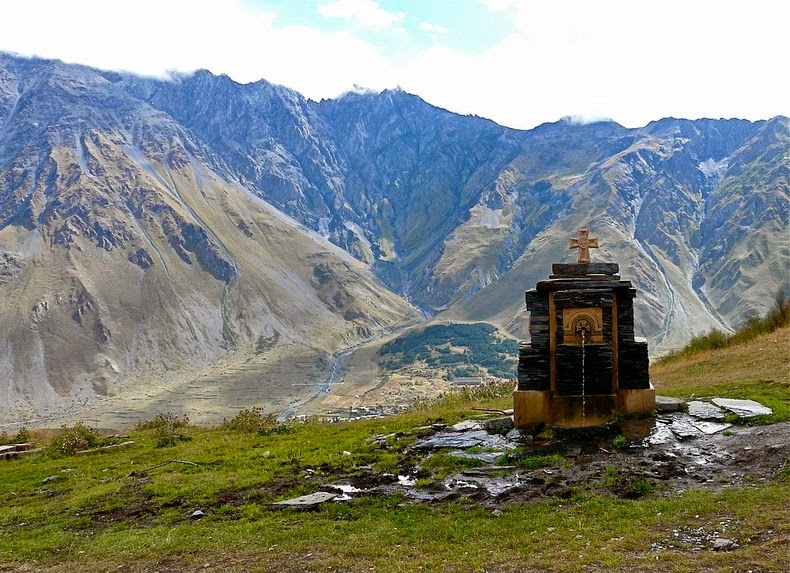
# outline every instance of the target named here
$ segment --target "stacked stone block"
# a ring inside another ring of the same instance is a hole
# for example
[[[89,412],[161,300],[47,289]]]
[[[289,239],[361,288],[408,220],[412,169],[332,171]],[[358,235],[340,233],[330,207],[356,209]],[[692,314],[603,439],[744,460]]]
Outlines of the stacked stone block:
[[[599,344],[586,344],[584,350],[584,393],[605,395],[628,389],[650,389],[647,342],[635,341],[633,303],[636,292],[629,281],[618,280],[619,265],[611,263],[591,263],[587,264],[554,264],[550,280],[538,282],[536,288],[525,293],[526,308],[530,313],[530,343],[519,346],[518,390],[551,390],[550,321],[549,294],[553,295],[554,303],[556,385],[554,389],[558,395],[582,395],[581,362],[582,350],[579,345],[563,344],[563,310],[577,308],[600,308],[603,328],[603,342]],[[613,344],[614,323],[613,313],[616,317],[617,342]],[[614,368],[618,375],[614,379]]]

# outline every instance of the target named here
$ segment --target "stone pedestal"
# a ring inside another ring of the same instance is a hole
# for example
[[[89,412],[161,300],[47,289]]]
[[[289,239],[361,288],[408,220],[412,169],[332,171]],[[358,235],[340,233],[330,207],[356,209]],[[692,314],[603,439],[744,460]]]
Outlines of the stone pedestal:
[[[526,292],[525,298],[530,317],[531,343],[521,345],[518,374],[518,389],[513,396],[516,427],[539,423],[568,427],[604,424],[613,419],[618,412],[628,415],[649,414],[655,407],[655,392],[649,380],[647,343],[634,337],[633,303],[636,293],[630,282],[619,279],[619,265],[613,263],[581,263],[577,264],[554,264],[549,280],[538,282],[535,289]]]

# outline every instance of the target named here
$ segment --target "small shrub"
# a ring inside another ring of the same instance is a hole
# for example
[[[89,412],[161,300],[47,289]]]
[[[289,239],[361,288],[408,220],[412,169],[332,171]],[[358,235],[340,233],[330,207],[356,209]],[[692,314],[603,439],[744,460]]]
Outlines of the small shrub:
[[[31,438],[30,433],[28,429],[22,426],[18,431],[14,439],[14,443],[24,443],[29,442]]]
[[[614,448],[619,449],[626,447],[629,443],[628,439],[622,434],[613,438],[611,443]]]
[[[172,413],[167,412],[158,414],[152,419],[138,423],[135,427],[138,430],[154,430],[162,428],[171,428],[175,429],[180,428],[185,428],[190,426],[190,422],[188,416],[186,415],[179,417]]]
[[[9,436],[9,435],[5,429],[0,432],[0,445],[23,443],[29,442],[31,438],[29,430],[27,428],[21,427],[13,437]]]
[[[258,433],[262,435],[281,434],[293,433],[294,429],[291,424],[279,422],[272,414],[264,415],[260,408],[255,407],[240,411],[235,417],[229,420],[225,418],[220,426],[225,429],[249,433]]]
[[[61,426],[59,431],[49,444],[48,449],[52,452],[63,455],[73,455],[75,452],[100,446],[103,442],[103,438],[97,429],[86,426],[81,421],[71,427]]]
[[[191,439],[186,433],[175,427],[159,427],[154,432],[156,447],[171,447],[182,441],[187,441]]]
[[[705,351],[725,348],[727,346],[728,338],[725,333],[717,329],[714,329],[707,333],[693,338],[688,345],[689,354],[695,354]]]
[[[156,447],[168,447],[173,446],[182,441],[186,441],[191,438],[183,431],[190,426],[189,418],[185,415],[179,417],[174,414],[169,412],[156,415],[150,420],[136,424],[136,430],[153,430]]]

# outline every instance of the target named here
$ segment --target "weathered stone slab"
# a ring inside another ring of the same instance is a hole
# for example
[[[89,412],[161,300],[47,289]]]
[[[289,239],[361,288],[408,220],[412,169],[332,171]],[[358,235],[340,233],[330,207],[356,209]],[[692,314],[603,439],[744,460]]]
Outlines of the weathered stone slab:
[[[700,431],[688,421],[684,419],[675,419],[669,427],[672,433],[680,440],[690,439],[699,437]]]
[[[616,263],[587,263],[565,264],[557,263],[559,264],[552,264],[552,274],[561,277],[574,277],[590,275],[616,275],[619,271],[619,265]]]
[[[428,439],[415,445],[414,448],[420,450],[446,448],[463,449],[480,445],[489,435],[484,429],[470,432],[458,433],[440,432]]]
[[[717,406],[706,402],[696,400],[688,402],[688,414],[694,417],[705,420],[718,420],[723,419],[725,414],[723,410]]]
[[[508,471],[516,470],[518,466],[506,465],[499,465],[495,466],[488,466],[464,469],[461,473],[463,476],[472,477],[486,477],[492,474]]]
[[[728,428],[733,425],[728,423],[715,422],[700,420],[695,420],[690,422],[693,426],[702,432],[707,435],[711,435],[719,432]]]
[[[509,416],[503,416],[501,417],[493,418],[481,421],[481,424],[484,429],[491,433],[501,434],[505,434],[514,427],[513,417]]]
[[[506,452],[467,452],[460,450],[456,450],[449,453],[450,456],[463,459],[469,459],[478,460],[489,464],[493,463],[503,456]]]
[[[315,493],[283,501],[270,503],[268,507],[275,509],[295,509],[302,510],[314,508],[321,504],[331,501],[338,497],[338,494],[325,492],[317,492]]]
[[[714,551],[730,551],[735,549],[739,546],[734,540],[722,538],[717,538],[713,543],[712,547]]]
[[[503,450],[507,451],[516,449],[520,447],[520,445],[512,441],[501,435],[493,434],[489,434],[479,443],[480,447],[489,449],[490,450]]]
[[[583,291],[590,288],[603,289],[628,289],[632,287],[631,281],[625,281],[617,280],[613,277],[608,276],[600,280],[590,281],[581,277],[564,279],[555,279],[544,281],[539,281],[536,285],[537,292],[542,292],[568,290],[576,290]]]
[[[657,412],[673,412],[682,411],[685,404],[684,400],[677,398],[657,395],[655,398],[655,407]]]
[[[756,401],[751,400],[715,398],[711,401],[717,405],[730,411],[742,417],[752,417],[760,415],[768,415],[772,414],[772,410]]]
[[[451,431],[461,432],[482,430],[481,422],[471,420],[464,420],[450,427]]]

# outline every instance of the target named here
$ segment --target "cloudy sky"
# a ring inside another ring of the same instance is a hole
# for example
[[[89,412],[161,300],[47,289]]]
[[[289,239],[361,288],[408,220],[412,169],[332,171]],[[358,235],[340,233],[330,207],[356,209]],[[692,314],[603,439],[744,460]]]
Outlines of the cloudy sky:
[[[0,2],[0,50],[155,76],[204,68],[243,83],[264,79],[293,88],[311,99],[333,98],[357,86],[379,90],[399,86],[433,104],[458,113],[480,115],[511,127],[528,128],[564,117],[611,118],[628,127],[637,127],[662,117],[738,117],[754,120],[790,114],[790,79],[786,54],[790,52],[790,3],[779,0],[329,0],[8,0]]]

